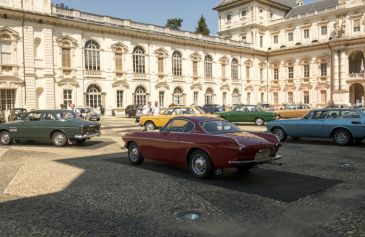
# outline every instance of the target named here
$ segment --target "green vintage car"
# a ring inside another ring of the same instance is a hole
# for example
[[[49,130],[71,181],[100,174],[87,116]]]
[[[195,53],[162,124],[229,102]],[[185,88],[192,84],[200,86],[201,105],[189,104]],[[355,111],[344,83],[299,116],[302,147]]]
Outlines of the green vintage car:
[[[253,122],[257,125],[262,126],[266,122],[271,121],[277,119],[277,114],[278,113],[265,111],[259,107],[254,105],[236,105],[233,109],[232,111],[227,112],[223,112],[215,113],[226,120],[230,121],[231,122]]]
[[[69,141],[81,144],[93,137],[100,135],[100,123],[87,121],[80,118],[72,111],[68,110],[39,110],[37,111],[33,111],[29,113],[21,120],[0,125],[0,143],[3,145],[10,145],[13,141],[26,140],[50,140],[55,146],[60,147],[67,145]]]

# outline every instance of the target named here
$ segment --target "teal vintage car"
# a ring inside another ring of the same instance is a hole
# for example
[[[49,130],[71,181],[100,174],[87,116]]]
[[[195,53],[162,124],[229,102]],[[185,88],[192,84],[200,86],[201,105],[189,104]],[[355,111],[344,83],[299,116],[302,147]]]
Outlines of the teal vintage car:
[[[10,145],[13,141],[26,140],[50,140],[55,146],[60,147],[67,145],[69,141],[81,144],[93,137],[100,135],[100,123],[87,121],[80,118],[72,111],[68,110],[39,110],[37,111],[33,111],[29,113],[21,120],[0,125],[0,143],[3,145]]]
[[[259,106],[251,105],[236,105],[233,109],[232,111],[227,112],[223,112],[215,113],[224,119],[231,122],[253,122],[257,125],[262,126],[266,122],[274,120],[278,117],[277,113],[273,112],[265,111],[261,108]]]

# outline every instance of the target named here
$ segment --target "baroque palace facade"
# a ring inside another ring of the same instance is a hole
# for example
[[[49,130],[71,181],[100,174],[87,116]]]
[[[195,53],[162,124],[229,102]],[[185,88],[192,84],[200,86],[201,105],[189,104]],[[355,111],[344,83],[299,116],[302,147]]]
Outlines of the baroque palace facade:
[[[52,5],[50,0],[0,0],[0,104],[2,111],[15,107],[25,107],[29,109],[46,109],[59,108],[70,101],[77,105],[105,106],[107,114],[120,111],[130,104],[144,104],[148,101],[158,101],[163,108],[171,104],[197,104],[214,103],[228,105],[240,103],[255,104],[262,101],[277,105],[284,103],[307,103],[317,106],[322,106],[332,99],[335,103],[346,104],[364,103],[365,4],[364,0],[322,0],[305,6],[301,0],[222,0],[215,9],[219,15],[219,37],[207,37],[189,32],[177,31],[158,26],[138,23],[128,20],[87,13]]]

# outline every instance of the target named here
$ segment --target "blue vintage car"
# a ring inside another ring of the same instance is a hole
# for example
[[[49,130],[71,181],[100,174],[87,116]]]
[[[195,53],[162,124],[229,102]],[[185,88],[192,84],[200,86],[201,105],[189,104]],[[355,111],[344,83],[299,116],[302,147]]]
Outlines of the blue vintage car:
[[[365,138],[365,113],[357,109],[319,109],[315,110],[311,110],[303,119],[276,120],[267,123],[267,129],[278,137],[281,141],[285,141],[288,136],[292,137],[296,139],[301,137],[316,138],[332,138],[336,144],[343,146],[351,144],[352,142],[359,143]]]

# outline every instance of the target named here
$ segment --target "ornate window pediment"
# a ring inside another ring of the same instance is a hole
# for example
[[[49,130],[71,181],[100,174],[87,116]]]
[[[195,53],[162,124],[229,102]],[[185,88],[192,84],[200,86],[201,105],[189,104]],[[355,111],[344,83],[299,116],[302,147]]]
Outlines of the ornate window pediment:
[[[219,61],[220,61],[221,64],[225,65],[229,64],[229,58],[226,56],[222,56],[224,57],[221,57]]]
[[[65,35],[67,36],[58,37],[56,41],[57,41],[57,44],[61,47],[65,47],[76,48],[78,44],[77,45],[77,40],[71,37],[72,36]]]
[[[330,56],[326,55],[324,55],[317,57],[316,60],[317,63],[325,63],[330,61]]]
[[[158,48],[160,49],[155,50],[155,54],[157,58],[166,58],[168,56],[168,52],[167,50],[163,48]]]
[[[306,57],[302,58],[300,62],[302,65],[306,65],[310,64],[311,60],[309,57]]]
[[[252,65],[252,60],[249,59],[244,62],[246,67],[251,67]]]
[[[5,41],[16,41],[20,38],[18,32],[17,32],[14,30],[8,27],[4,27],[0,28],[0,40]]]
[[[191,60],[197,62],[201,61],[202,57],[198,52],[194,52],[194,53],[190,55]]]
[[[111,47],[113,51],[113,52],[117,52],[118,50],[120,51],[121,49],[121,53],[126,53],[128,52],[128,48],[127,46],[120,42],[119,42],[117,43],[116,43],[112,45],[111,46]]]

